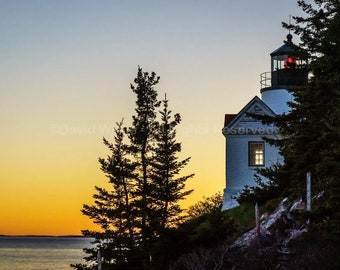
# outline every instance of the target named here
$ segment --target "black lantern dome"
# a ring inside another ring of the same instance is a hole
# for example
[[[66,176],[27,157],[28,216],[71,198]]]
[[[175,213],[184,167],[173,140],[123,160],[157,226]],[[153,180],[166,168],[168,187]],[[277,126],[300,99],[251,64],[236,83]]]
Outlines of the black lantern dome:
[[[277,49],[271,53],[271,73],[266,72],[261,74],[261,92],[268,90],[281,89],[286,89],[288,90],[296,88],[302,85],[307,82],[308,77],[307,62],[307,55],[305,51],[296,45],[292,41],[292,35],[288,33],[287,39],[282,46]]]

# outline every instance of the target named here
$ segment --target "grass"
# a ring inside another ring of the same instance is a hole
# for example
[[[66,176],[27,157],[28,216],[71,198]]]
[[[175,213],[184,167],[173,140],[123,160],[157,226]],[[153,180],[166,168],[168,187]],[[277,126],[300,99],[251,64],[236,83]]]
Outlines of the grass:
[[[243,203],[243,204],[237,207],[227,210],[226,211],[227,215],[235,222],[235,228],[237,228],[236,234],[242,233],[250,229],[254,228],[255,224],[255,210],[254,205],[253,205],[249,203]]]

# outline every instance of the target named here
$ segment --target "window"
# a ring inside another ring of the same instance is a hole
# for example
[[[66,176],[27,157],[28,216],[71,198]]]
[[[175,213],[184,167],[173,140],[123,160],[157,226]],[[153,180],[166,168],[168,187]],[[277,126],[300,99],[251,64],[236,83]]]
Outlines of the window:
[[[264,166],[264,142],[249,142],[249,166]]]

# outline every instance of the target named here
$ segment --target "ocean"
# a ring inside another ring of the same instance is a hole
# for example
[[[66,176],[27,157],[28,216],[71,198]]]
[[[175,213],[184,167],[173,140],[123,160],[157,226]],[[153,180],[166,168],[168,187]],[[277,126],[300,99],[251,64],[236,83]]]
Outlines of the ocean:
[[[0,237],[0,270],[55,270],[74,269],[70,267],[70,263],[80,263],[84,262],[83,258],[86,254],[81,250],[86,247],[92,247],[90,242],[94,239],[77,237]]]

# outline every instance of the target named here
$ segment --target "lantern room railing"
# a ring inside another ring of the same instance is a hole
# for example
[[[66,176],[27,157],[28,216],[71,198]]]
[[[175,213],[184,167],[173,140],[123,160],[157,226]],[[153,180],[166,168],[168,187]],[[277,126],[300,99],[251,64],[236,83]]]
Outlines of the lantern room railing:
[[[260,79],[261,89],[265,88],[270,87],[272,86],[271,79],[271,72],[264,72],[260,74]]]
[[[294,69],[286,68],[270,72],[264,72],[260,74],[261,91],[268,90],[272,88],[279,89],[293,89],[301,86],[305,84],[308,80],[308,70],[305,68],[300,68]]]

